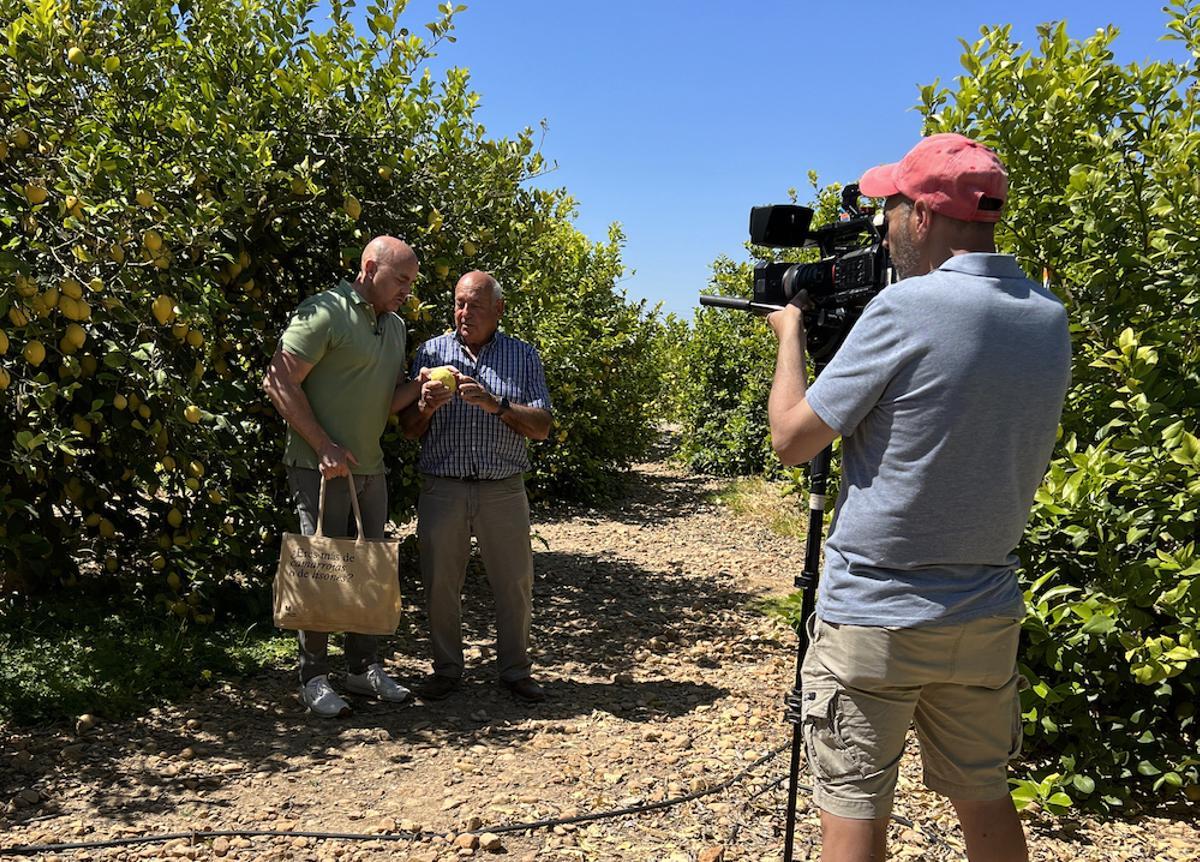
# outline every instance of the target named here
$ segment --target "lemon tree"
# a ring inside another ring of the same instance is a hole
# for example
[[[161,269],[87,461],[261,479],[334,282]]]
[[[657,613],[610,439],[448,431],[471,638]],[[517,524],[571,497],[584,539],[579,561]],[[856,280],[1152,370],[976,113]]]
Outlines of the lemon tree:
[[[279,465],[284,430],[258,385],[288,314],[303,298],[354,274],[360,249],[373,234],[388,233],[407,238],[423,261],[417,296],[404,310],[413,345],[449,325],[452,281],[467,268],[488,268],[512,291],[510,330],[542,347],[556,403],[565,405],[555,439],[537,453],[543,488],[584,493],[644,443],[652,374],[616,372],[611,349],[624,346],[628,364],[645,367],[652,317],[615,291],[620,243],[591,244],[573,226],[574,205],[565,191],[536,188],[529,181],[548,170],[528,129],[512,138],[492,138],[473,115],[478,100],[464,68],[433,75],[428,61],[452,39],[453,18],[463,7],[439,6],[436,20],[409,28],[402,19],[403,3],[378,2],[361,11],[366,26],[357,29],[340,3],[316,30],[310,4],[291,0],[153,0],[133,5],[87,0],[0,0],[0,460],[0,571],[5,587],[27,593],[101,583],[191,624],[210,622],[221,607],[244,607],[246,585],[261,584],[273,568],[280,533],[291,520]],[[412,448],[393,427],[386,436],[395,506],[403,511],[416,495]],[[631,411],[617,415],[602,410],[604,385],[636,393]],[[572,416],[570,391],[587,392],[585,418]]]

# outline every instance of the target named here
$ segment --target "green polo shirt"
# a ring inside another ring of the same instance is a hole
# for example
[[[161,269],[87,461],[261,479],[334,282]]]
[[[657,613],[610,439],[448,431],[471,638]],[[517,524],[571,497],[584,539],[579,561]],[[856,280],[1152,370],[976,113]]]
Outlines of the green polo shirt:
[[[333,441],[351,451],[359,463],[351,469],[355,474],[370,475],[386,472],[380,440],[388,420],[392,394],[405,369],[406,329],[402,319],[390,312],[378,317],[372,305],[344,280],[337,287],[305,299],[296,310],[280,341],[284,350],[314,366],[302,384],[316,419]],[[310,445],[289,426],[284,458],[285,464],[317,469],[320,460]]]

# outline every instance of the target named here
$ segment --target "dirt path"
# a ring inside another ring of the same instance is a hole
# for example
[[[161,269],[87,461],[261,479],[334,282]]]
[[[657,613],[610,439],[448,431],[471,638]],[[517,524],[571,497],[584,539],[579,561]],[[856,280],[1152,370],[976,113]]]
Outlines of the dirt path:
[[[521,706],[496,686],[492,665],[491,602],[482,572],[473,564],[466,591],[468,666],[465,688],[446,702],[389,707],[355,699],[352,718],[329,723],[308,717],[295,702],[292,671],[283,668],[131,721],[103,723],[77,737],[73,728],[0,736],[0,849],[22,844],[100,840],[158,833],[237,829],[421,835],[418,839],[357,841],[295,837],[208,839],[60,853],[62,859],[227,858],[313,860],[447,860],[501,853],[520,860],[777,860],[781,855],[786,755],[773,757],[724,791],[653,813],[500,836],[498,852],[456,846],[454,836],[468,829],[582,814],[657,801],[718,785],[790,739],[781,717],[781,696],[793,681],[795,637],[755,609],[756,599],[786,592],[800,548],[705,501],[717,484],[656,462],[638,467],[628,500],[613,509],[541,512],[534,529],[545,542],[536,555],[534,636],[536,670],[552,698],[541,706]],[[1200,832],[1193,823],[1148,819],[1133,823],[1028,821],[1035,860],[1197,860]],[[916,756],[909,756],[902,772],[895,813],[913,822],[893,826],[894,859],[965,859],[947,804],[921,789]],[[404,583],[412,609],[387,664],[399,678],[413,684],[428,667],[417,581],[409,565]],[[802,795],[796,859],[816,859],[816,815]]]

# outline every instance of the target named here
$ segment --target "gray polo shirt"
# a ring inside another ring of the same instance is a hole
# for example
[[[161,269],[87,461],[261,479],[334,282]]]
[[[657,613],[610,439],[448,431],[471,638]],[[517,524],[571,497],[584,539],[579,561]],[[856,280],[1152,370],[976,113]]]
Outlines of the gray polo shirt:
[[[1023,602],[1014,572],[1020,562],[1014,554],[1053,447],[1070,374],[1070,346],[1065,309],[1049,290],[1026,278],[1011,255],[972,253],[952,257],[936,271],[890,285],[872,300],[836,355],[809,390],[807,401],[819,417],[843,436],[841,489],[825,551],[827,559],[816,611],[821,619],[835,623],[903,627],[959,622],[990,615],[1022,616]]]

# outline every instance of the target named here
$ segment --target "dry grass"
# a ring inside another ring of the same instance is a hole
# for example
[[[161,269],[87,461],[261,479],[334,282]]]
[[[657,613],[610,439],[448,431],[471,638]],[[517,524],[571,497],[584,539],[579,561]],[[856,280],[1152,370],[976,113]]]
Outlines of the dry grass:
[[[789,486],[784,483],[770,481],[760,477],[747,477],[732,481],[729,486],[713,495],[714,500],[724,505],[734,512],[756,523],[765,525],[773,532],[779,535],[794,538],[802,538],[806,535],[808,520],[808,511],[800,497],[785,494]]]

